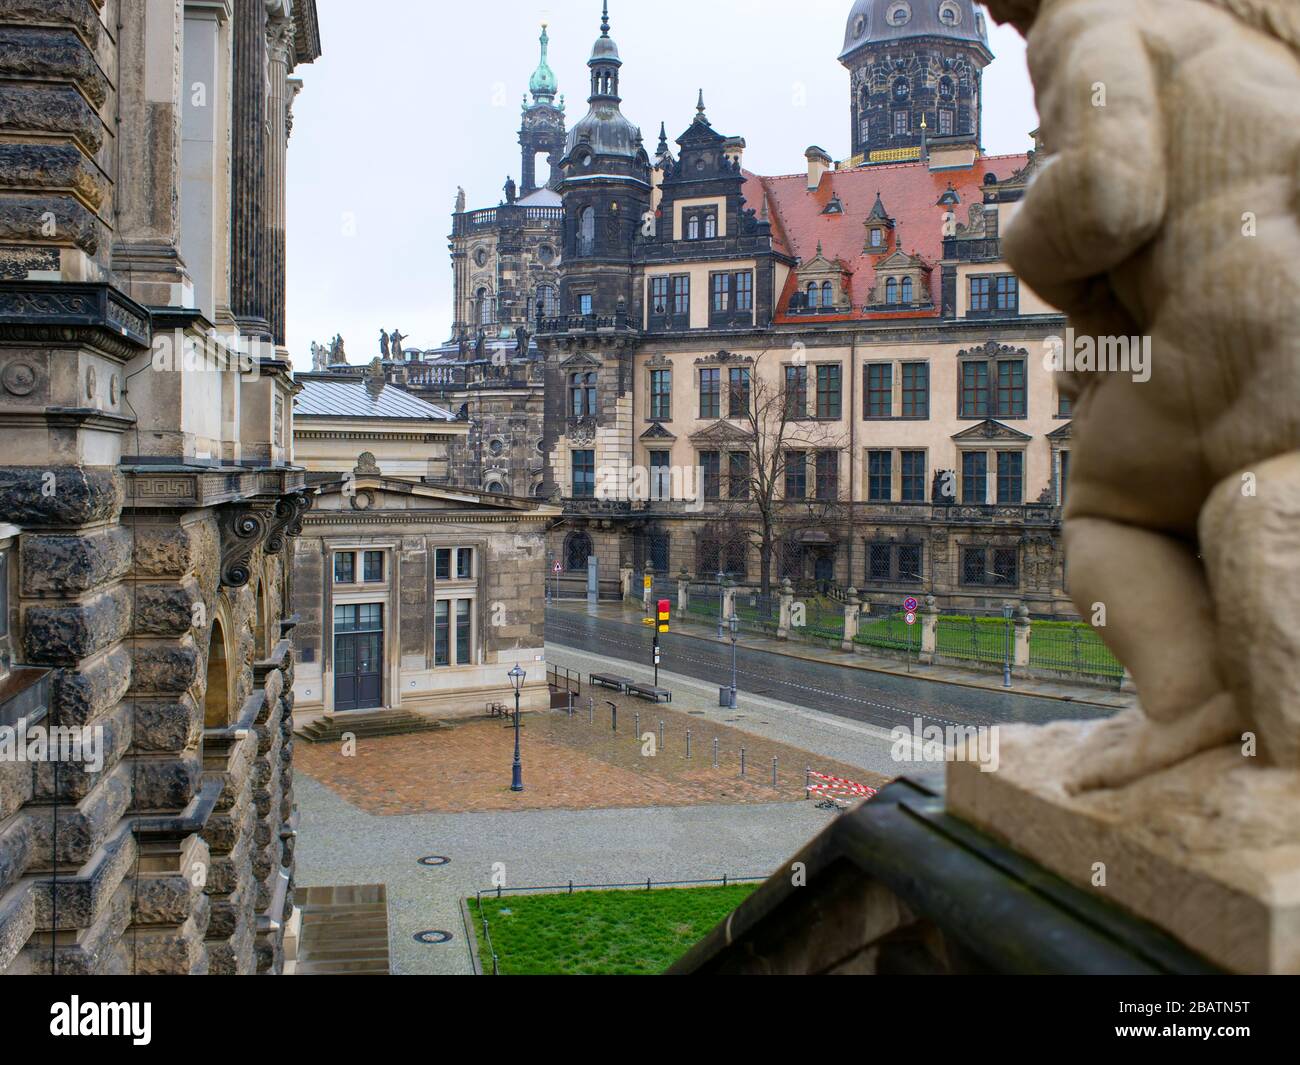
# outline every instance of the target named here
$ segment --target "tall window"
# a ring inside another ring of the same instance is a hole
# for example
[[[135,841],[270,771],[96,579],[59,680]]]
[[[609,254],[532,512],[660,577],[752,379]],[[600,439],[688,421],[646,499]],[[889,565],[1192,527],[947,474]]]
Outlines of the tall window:
[[[699,397],[700,401],[699,414],[700,419],[716,419],[721,417],[721,370],[717,368],[707,368],[699,371]]]
[[[1069,483],[1071,453],[1067,451],[1061,451],[1059,461],[1058,488],[1058,506],[1066,506]]]
[[[735,308],[738,312],[750,311],[753,307],[753,272],[737,272],[734,276]]]
[[[809,282],[806,289],[807,305],[810,309],[817,309],[820,305],[820,286],[815,282]]]
[[[999,504],[1014,505],[1024,503],[1024,453],[1018,452],[998,452],[998,481],[997,496]]]
[[[690,306],[690,275],[680,275],[673,278],[673,314],[675,318],[689,320]]]
[[[901,303],[910,305],[913,301],[913,279],[910,277],[904,277],[901,282]]]
[[[381,583],[385,580],[384,551],[366,551],[363,557],[363,582],[368,583]]]
[[[585,316],[591,316],[594,312],[594,298],[592,294],[588,293],[578,295],[578,310],[580,315]]]
[[[887,503],[892,501],[892,451],[869,451],[868,456],[868,498],[870,502]]]
[[[356,583],[356,556],[354,552],[341,552],[334,555],[334,583],[341,585],[351,585]]]
[[[539,309],[543,318],[552,318],[559,315],[559,304],[558,291],[554,286],[544,285],[538,287],[535,304]]]
[[[926,499],[927,458],[925,451],[902,451],[901,456],[901,501],[905,503],[924,503]]]
[[[841,367],[837,365],[819,365],[816,369],[816,418],[827,420],[839,420],[842,415],[842,394]]]
[[[657,318],[667,317],[669,305],[671,278],[667,276],[658,276],[650,278],[650,315],[652,319]]]
[[[700,239],[701,229],[699,215],[693,215],[688,218],[686,228],[686,239],[692,241]]]
[[[717,217],[716,213],[710,213],[704,217],[704,239],[714,239],[717,235]]]
[[[730,452],[728,458],[728,497],[732,500],[741,501],[750,499],[750,456],[748,452]]]
[[[731,368],[729,372],[728,417],[735,419],[742,419],[748,417],[750,405],[750,371],[746,368]]]
[[[1026,367],[1025,360],[1001,360],[997,363],[998,379],[997,406],[997,418],[1021,418],[1026,416]]]
[[[806,417],[808,405],[807,401],[808,375],[806,366],[786,366],[785,371],[785,397],[786,413],[788,418],[799,419]]]
[[[671,500],[672,496],[671,474],[671,453],[667,451],[651,451],[650,456],[651,484],[651,499],[655,502],[663,502]]]
[[[749,319],[753,308],[753,273],[749,271],[730,273],[714,273],[711,279],[711,324],[735,324]]]
[[[716,451],[700,452],[700,462],[702,473],[702,486],[705,500],[718,501],[721,497],[721,454]]]
[[[954,134],[954,113],[950,110],[944,109],[940,109],[938,113],[939,125],[939,132],[940,136],[947,136]]]
[[[489,289],[481,288],[477,291],[476,298],[479,324],[484,326],[495,324],[496,320],[496,306],[495,299]]]
[[[821,451],[816,455],[816,484],[815,489],[817,501],[833,501],[839,498],[839,453],[835,451]]]
[[[870,419],[883,419],[892,417],[893,401],[893,368],[891,364],[869,364],[865,369],[866,376],[865,397],[865,418]]]
[[[910,129],[910,114],[906,111],[896,111],[894,114],[894,133],[897,135],[904,135],[908,133]]]
[[[578,218],[578,255],[589,256],[595,253],[596,225],[595,211],[593,207],[585,207],[580,212]]]
[[[589,560],[594,552],[593,544],[590,536],[583,532],[570,534],[566,542],[565,549],[565,567],[570,572],[587,572]]]
[[[597,415],[597,374],[593,372],[574,374],[570,376],[570,418],[588,418]]]
[[[672,416],[672,369],[657,369],[650,372],[650,419],[655,420],[669,420]]]
[[[970,451],[963,453],[962,502],[967,505],[983,505],[987,503],[987,453],[980,451]]]
[[[572,466],[573,498],[595,498],[595,450],[577,450],[572,453]]]
[[[899,300],[897,279],[890,277],[886,283],[886,304],[891,305],[897,304]]]
[[[966,361],[961,366],[962,385],[961,404],[961,416],[965,418],[986,418],[989,414],[989,367],[986,361]]]
[[[902,418],[929,419],[930,412],[929,363],[919,362],[917,363],[905,363],[901,364],[902,380]]]
[[[790,500],[804,500],[807,496],[807,453],[802,451],[791,451],[786,453],[785,460],[785,499]]]
[[[834,307],[833,288],[831,281],[824,281],[821,286],[822,306],[825,309],[830,309]]]
[[[731,283],[732,275],[725,273],[713,274],[712,281],[712,310],[715,314],[727,312],[731,305]]]
[[[969,310],[973,312],[986,312],[992,309],[993,278],[985,276],[970,278],[970,287]]]

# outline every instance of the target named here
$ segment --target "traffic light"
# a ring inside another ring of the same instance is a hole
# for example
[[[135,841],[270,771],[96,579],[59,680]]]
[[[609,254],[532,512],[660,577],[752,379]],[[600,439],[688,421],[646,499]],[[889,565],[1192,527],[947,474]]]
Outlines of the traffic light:
[[[658,619],[659,623],[658,630],[661,634],[670,632],[671,605],[671,601],[666,599],[658,602]]]

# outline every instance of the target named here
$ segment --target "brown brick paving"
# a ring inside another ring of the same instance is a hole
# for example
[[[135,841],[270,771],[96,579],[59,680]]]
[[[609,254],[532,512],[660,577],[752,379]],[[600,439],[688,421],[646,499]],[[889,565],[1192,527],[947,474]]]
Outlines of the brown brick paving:
[[[350,803],[373,815],[552,809],[584,809],[769,803],[804,799],[805,767],[880,788],[886,781],[875,774],[664,707],[614,698],[619,705],[619,733],[612,732],[608,706],[600,702],[592,725],[585,710],[570,719],[564,710],[525,716],[522,743],[525,792],[517,796],[509,791],[514,733],[499,720],[462,722],[447,731],[357,741],[355,757],[344,757],[338,745],[296,744],[295,769],[312,777]],[[633,739],[633,710],[641,710],[641,733],[656,732],[661,719],[665,726],[665,747],[653,757],[642,756],[642,745]],[[739,778],[739,749],[746,749],[747,779]],[[719,770],[712,769],[713,737],[719,737]],[[692,758],[685,759],[685,730],[692,731]],[[772,758],[778,758],[778,788],[772,788]]]

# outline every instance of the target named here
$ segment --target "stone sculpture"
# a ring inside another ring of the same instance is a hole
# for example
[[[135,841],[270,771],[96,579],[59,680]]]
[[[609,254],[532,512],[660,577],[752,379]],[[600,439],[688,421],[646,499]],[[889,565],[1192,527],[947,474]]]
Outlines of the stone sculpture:
[[[949,808],[1079,883],[1096,887],[1096,865],[1109,871],[1105,895],[1165,927],[1216,962],[1239,971],[1300,972],[1300,606],[1300,262],[1300,134],[1293,119],[1300,94],[1300,4],[1281,0],[987,0],[992,15],[1024,31],[1049,153],[1004,237],[1007,257],[1025,283],[1069,315],[1073,334],[1056,355],[1075,408],[1066,543],[1074,603],[1134,676],[1142,706],[1106,722],[1004,730],[1001,772],[986,774],[955,764],[949,772]],[[1080,337],[1111,353],[1149,337],[1150,375],[1075,362]]]

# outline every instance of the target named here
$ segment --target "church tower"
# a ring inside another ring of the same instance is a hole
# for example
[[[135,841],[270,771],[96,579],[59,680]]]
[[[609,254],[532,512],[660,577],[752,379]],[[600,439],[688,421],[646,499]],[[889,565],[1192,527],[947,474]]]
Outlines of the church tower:
[[[546,24],[542,24],[540,62],[530,81],[531,104],[525,96],[519,140],[522,150],[521,178],[522,184],[521,196],[526,197],[539,188],[537,180],[537,155],[546,153],[549,172],[546,186],[554,188],[558,183],[557,161],[565,145],[565,108],[563,96],[556,103],[557,80],[548,62],[549,37]]]
[[[633,303],[632,276],[638,234],[651,207],[651,164],[639,129],[621,113],[619,87],[622,64],[616,44],[609,34],[610,25],[606,1],[601,30],[588,63],[591,73],[590,110],[569,132],[563,156],[559,164],[565,223],[561,293],[563,313],[610,319],[630,311]]]
[[[854,165],[920,160],[929,148],[980,147],[981,134],[982,71],[994,59],[988,45],[986,20],[972,0],[856,0],[848,20],[841,60],[851,76],[852,153]]]

